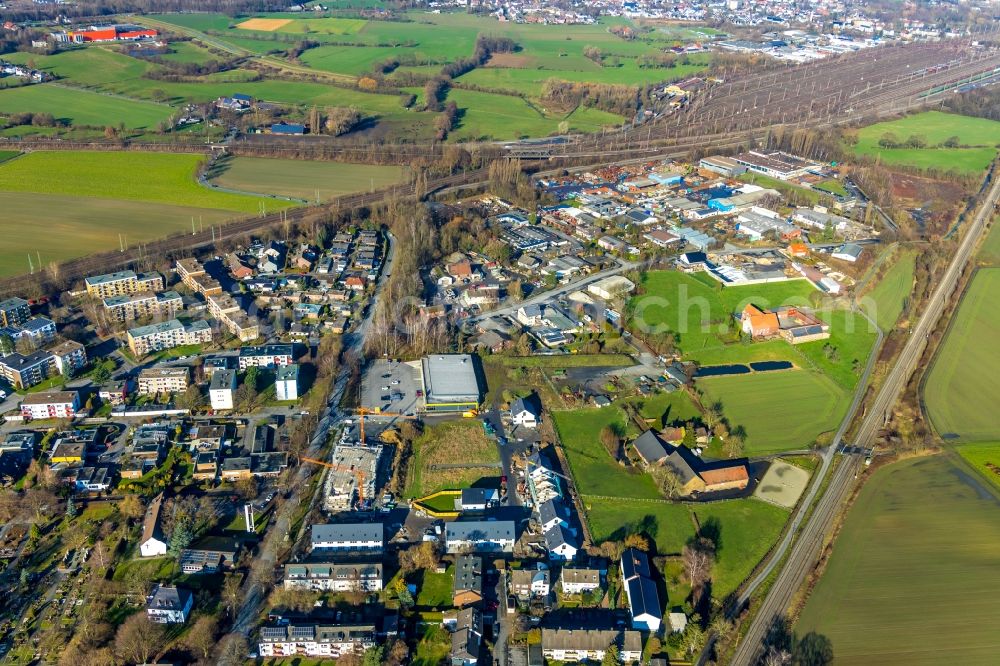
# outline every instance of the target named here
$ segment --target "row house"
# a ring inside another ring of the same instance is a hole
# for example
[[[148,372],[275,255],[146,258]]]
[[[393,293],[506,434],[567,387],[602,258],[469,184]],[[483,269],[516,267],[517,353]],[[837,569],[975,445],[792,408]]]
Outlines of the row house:
[[[327,658],[338,658],[352,654],[362,654],[368,649],[376,645],[376,633],[374,624],[360,624],[356,625],[302,625],[266,626],[261,628],[258,652],[261,657],[282,657],[303,656]]]
[[[381,561],[312,562],[306,562],[284,565],[283,587],[287,590],[300,590],[346,592],[352,591],[377,592],[383,589],[383,570]]]

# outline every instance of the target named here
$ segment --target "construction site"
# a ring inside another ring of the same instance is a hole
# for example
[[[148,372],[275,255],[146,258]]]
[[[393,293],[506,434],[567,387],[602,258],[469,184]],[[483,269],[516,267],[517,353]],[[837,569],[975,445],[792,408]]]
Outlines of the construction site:
[[[375,497],[378,484],[378,474],[384,447],[380,445],[342,444],[335,447],[331,461],[322,464],[330,469],[326,478],[324,508],[327,512],[336,512],[370,508]]]

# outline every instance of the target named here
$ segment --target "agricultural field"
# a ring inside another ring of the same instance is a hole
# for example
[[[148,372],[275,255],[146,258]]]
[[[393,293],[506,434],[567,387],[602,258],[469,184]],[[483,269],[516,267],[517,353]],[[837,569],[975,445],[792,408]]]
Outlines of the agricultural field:
[[[721,600],[735,590],[774,544],[790,514],[788,510],[754,499],[723,501],[703,505],[585,498],[589,523],[595,540],[620,539],[635,531],[646,532],[654,539],[658,554],[679,554],[688,540],[695,536],[695,515],[705,530],[717,533],[717,560],[713,574],[713,596]],[[667,599],[667,606],[683,603],[683,599]]]
[[[963,444],[955,447],[955,451],[969,464],[977,470],[993,486],[1000,490],[1000,442],[980,442],[971,444]]]
[[[0,191],[63,195],[162,203],[258,214],[262,202],[269,211],[287,207],[287,203],[267,200],[257,197],[218,192],[199,186],[195,177],[202,156],[189,154],[65,151],[37,151],[0,165]]]
[[[924,385],[924,394],[927,411],[936,430],[943,438],[967,441],[1000,439],[1000,424],[995,415],[995,397],[1000,391],[1000,358],[994,344],[1000,321],[1000,268],[983,268],[978,271],[963,297],[957,313],[935,358],[929,375]]]
[[[916,251],[902,250],[889,259],[891,265],[884,275],[872,289],[861,298],[861,305],[867,314],[872,317],[883,331],[888,331],[894,328],[912,291],[915,267]]]
[[[952,170],[964,173],[973,173],[985,170],[997,153],[996,145],[1000,143],[1000,122],[935,111],[928,111],[907,116],[901,119],[874,124],[857,131],[857,142],[853,148],[856,155],[879,157],[883,164],[892,165],[899,164],[925,169],[931,168],[942,171]],[[922,137],[926,144],[926,148],[882,148],[879,142],[887,134],[893,135],[899,143],[906,142],[910,136]],[[959,147],[946,148],[941,145],[951,137],[958,137]]]
[[[288,33],[303,35],[311,35],[315,34],[344,36],[358,33],[366,24],[365,20],[341,18],[300,18],[301,15],[290,15],[294,18],[287,18],[280,15],[270,15],[266,18],[249,18],[236,24],[236,29],[254,31]]]
[[[992,664],[996,657],[996,627],[1000,619],[1000,577],[996,577],[996,563],[1000,557],[1000,522],[995,519],[1000,506],[997,495],[950,457],[936,456],[901,461],[878,470],[864,487],[848,514],[825,571],[806,603],[795,628],[799,635],[813,630],[830,637],[838,664],[904,664],[911,666],[938,664],[945,660],[966,664]]]
[[[997,224],[997,220],[994,220],[993,224],[985,240],[979,250],[977,257],[978,263],[983,266],[1000,267],[1000,225]]]
[[[0,114],[33,113],[50,113],[58,123],[99,127],[123,125],[131,129],[151,129],[170,118],[176,110],[169,106],[149,101],[117,98],[111,95],[66,87],[56,83],[47,83],[4,90],[0,90]]]
[[[4,214],[0,219],[0,232],[6,240],[0,249],[0,275],[23,273],[29,269],[27,257],[30,252],[36,269],[51,262],[119,248],[120,239],[131,245],[191,228],[192,217],[198,225],[218,224],[237,216],[257,212],[262,201],[268,211],[287,206],[287,202],[217,192],[200,186],[194,178],[201,157],[197,155],[60,151],[31,153],[0,163],[0,201]],[[37,235],[23,233],[24,229],[46,229],[45,243],[40,243]]]
[[[746,431],[745,454],[753,456],[798,449],[808,449],[820,434],[836,429],[848,408],[850,400],[848,393],[827,377],[819,373],[805,370],[788,370],[741,375],[706,377],[696,380],[698,386],[704,393],[706,403],[721,402],[731,428],[741,425]]]
[[[496,441],[485,436],[481,421],[475,419],[446,422],[427,428],[424,433],[413,445],[413,453],[410,462],[405,493],[407,497],[422,497],[442,489],[456,489],[469,486],[484,477],[499,476],[499,454]],[[468,466],[456,468],[443,468],[439,467],[456,464]]]
[[[273,196],[288,197],[305,201],[324,201],[341,195],[378,189],[405,181],[407,172],[404,167],[244,157],[236,157],[224,163],[212,174],[211,181],[215,185],[235,190]]]

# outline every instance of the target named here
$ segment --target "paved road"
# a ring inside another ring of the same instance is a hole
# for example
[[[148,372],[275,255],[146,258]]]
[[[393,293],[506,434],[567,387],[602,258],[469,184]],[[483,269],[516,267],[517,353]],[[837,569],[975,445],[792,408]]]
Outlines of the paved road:
[[[618,260],[616,266],[591,274],[587,275],[580,279],[550,290],[543,291],[519,302],[489,311],[479,315],[465,319],[463,324],[472,324],[495,317],[514,314],[520,307],[541,303],[575,291],[585,289],[588,285],[606,277],[623,273],[641,267],[643,263]]]
[[[309,455],[316,455],[326,442],[331,428],[345,416],[339,407],[350,376],[350,363],[345,361],[353,356],[360,358],[375,309],[374,305],[382,291],[387,276],[391,275],[395,259],[395,239],[389,233],[384,265],[367,315],[353,332],[344,336],[343,356],[345,360],[336,377],[327,403],[310,446]],[[261,544],[256,560],[265,562],[267,566],[263,570],[271,571],[277,564],[277,553],[287,545],[285,538],[290,529],[292,516],[303,502],[313,503],[318,495],[322,494],[324,485],[322,477],[316,487],[316,491],[312,497],[305,496],[305,491],[308,487],[306,480],[311,471],[306,465],[301,465],[292,486],[292,495],[283,505]],[[234,621],[232,631],[248,636],[255,629],[262,606],[272,586],[271,581],[256,581],[250,576],[244,586],[244,600]]]
[[[835,472],[826,491],[802,529],[801,534],[757,614],[753,619],[731,663],[736,666],[749,666],[755,663],[761,648],[761,642],[774,618],[786,613],[794,595],[812,569],[825,539],[840,509],[848,497],[862,464],[861,456],[849,456]],[[996,180],[991,186],[983,204],[971,223],[950,264],[942,276],[897,360],[862,419],[855,440],[858,445],[871,445],[921,358],[930,333],[937,325],[965,267],[970,259],[1000,196],[1000,180]],[[825,474],[828,463],[825,458],[821,474]],[[779,555],[773,561],[781,560]]]

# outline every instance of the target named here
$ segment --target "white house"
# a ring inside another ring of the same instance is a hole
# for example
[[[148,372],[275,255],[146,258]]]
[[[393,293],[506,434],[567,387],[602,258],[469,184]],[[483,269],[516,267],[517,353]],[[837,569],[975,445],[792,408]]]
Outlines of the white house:
[[[537,427],[540,414],[536,401],[532,395],[527,398],[519,398],[512,403],[510,410],[510,416],[514,426],[523,426],[533,428]]]
[[[209,392],[212,409],[217,411],[222,410],[232,410],[234,407],[234,398],[237,382],[237,375],[236,370],[224,369],[213,372],[210,382],[210,388]]]
[[[625,584],[628,603],[631,616],[632,629],[654,633],[658,632],[663,619],[662,610],[655,583],[652,579],[649,560],[646,553],[630,547],[622,555],[621,564],[622,580]]]
[[[298,399],[298,386],[299,368],[298,363],[280,367],[276,371],[275,385],[276,395],[276,399],[282,401],[290,401]]]
[[[599,569],[583,568],[576,568],[564,567],[561,572],[561,580],[562,589],[564,594],[580,594],[596,590],[601,587],[601,573]]]
[[[516,529],[514,521],[460,521],[448,523],[445,528],[446,552],[451,553],[474,552],[512,552],[516,538]]]
[[[154,622],[162,624],[181,624],[187,621],[193,604],[193,594],[187,589],[157,585],[153,590],[152,594],[147,598],[147,616]]]
[[[160,512],[163,499],[162,492],[152,500],[145,515],[142,538],[140,542],[140,557],[154,557],[166,555],[167,551],[167,544],[161,530],[160,523]]]
[[[510,592],[521,599],[546,597],[551,591],[550,572],[542,563],[535,569],[518,569],[511,571],[510,582]]]

